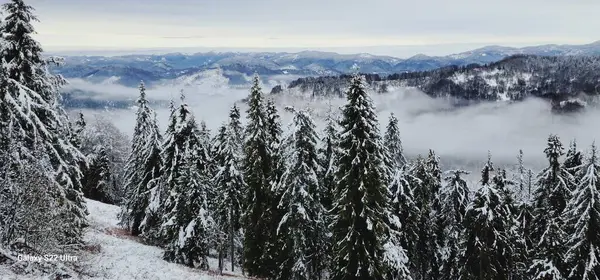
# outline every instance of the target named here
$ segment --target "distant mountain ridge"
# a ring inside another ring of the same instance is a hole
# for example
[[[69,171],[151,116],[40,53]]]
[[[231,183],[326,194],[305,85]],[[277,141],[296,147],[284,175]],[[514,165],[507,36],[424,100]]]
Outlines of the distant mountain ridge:
[[[430,70],[448,66],[465,66],[471,64],[486,64],[498,61],[512,55],[521,54],[548,56],[600,56],[600,41],[584,45],[548,45],[518,48],[491,46],[446,56],[435,56],[417,55],[406,59],[366,54],[339,54],[330,52],[308,51],[296,53],[283,53],[267,52],[255,53],[233,52],[211,52],[191,54],[174,53],[161,55],[130,55],[106,57],[102,56],[65,56],[65,65],[53,68],[54,72],[61,74],[67,78],[78,78],[95,83],[112,83],[135,87],[142,79],[150,86],[186,76],[194,75],[207,70],[220,69],[231,84],[246,84],[251,75],[256,72],[265,80],[290,81],[300,77],[329,76],[350,73],[355,65],[363,72],[383,75]]]

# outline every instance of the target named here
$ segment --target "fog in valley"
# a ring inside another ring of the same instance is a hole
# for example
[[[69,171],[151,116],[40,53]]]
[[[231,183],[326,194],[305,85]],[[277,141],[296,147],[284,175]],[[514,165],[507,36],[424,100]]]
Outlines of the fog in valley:
[[[566,149],[572,139],[577,139],[579,149],[588,149],[595,139],[600,139],[600,130],[593,129],[600,116],[600,110],[589,108],[586,112],[569,115],[560,115],[552,113],[548,101],[532,98],[521,102],[511,103],[485,103],[458,108],[453,107],[449,101],[444,99],[434,99],[416,89],[398,88],[384,94],[372,94],[383,133],[389,114],[394,113],[398,116],[405,152],[411,159],[421,154],[426,155],[429,149],[433,149],[441,158],[445,169],[462,168],[477,172],[486,159],[489,150],[492,154],[494,163],[509,168],[516,163],[516,159],[519,149],[523,149],[525,164],[536,171],[542,168],[546,163],[543,152],[549,134],[558,134]],[[168,103],[171,98],[175,98],[175,104],[179,104],[180,89],[183,89],[187,102],[193,110],[198,120],[204,120],[213,132],[226,120],[230,107],[236,102],[244,113],[246,106],[242,100],[248,95],[249,90],[245,88],[231,88],[220,81],[207,80],[199,84],[178,87],[167,85],[147,89],[148,99],[158,102],[154,105],[160,126],[164,129],[169,114]],[[267,97],[274,99],[280,110],[284,131],[293,116],[284,109],[287,105],[299,109],[310,108],[321,132],[323,125],[323,120],[330,108],[340,108],[346,101],[342,98],[320,99],[307,98],[301,94],[285,94]],[[70,86],[100,93],[93,98],[115,100],[134,100],[139,93],[137,89],[112,84],[94,85],[79,81],[73,81]],[[83,110],[84,115],[89,119],[96,115],[100,115],[113,121],[118,128],[128,135],[132,133],[135,120],[135,107],[128,109]],[[272,85],[265,85],[262,92],[268,93]]]

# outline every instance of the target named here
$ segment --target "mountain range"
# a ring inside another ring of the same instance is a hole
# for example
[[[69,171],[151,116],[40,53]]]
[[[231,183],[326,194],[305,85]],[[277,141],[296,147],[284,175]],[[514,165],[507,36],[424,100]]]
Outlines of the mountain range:
[[[548,45],[518,48],[491,46],[446,56],[434,56],[418,55],[405,59],[388,56],[379,56],[367,54],[340,54],[328,52],[308,51],[293,53],[262,52],[258,53],[228,52],[211,52],[190,54],[174,53],[157,55],[92,56],[65,56],[65,64],[59,67],[54,67],[53,71],[69,79],[82,79],[89,82],[118,84],[131,87],[136,86],[142,80],[150,86],[164,84],[177,79],[182,80],[208,70],[220,69],[230,84],[247,84],[252,74],[257,73],[266,81],[277,83],[285,83],[301,77],[328,76],[345,74],[353,71],[354,66],[358,66],[361,72],[383,75],[430,70],[448,66],[466,66],[472,64],[489,64],[513,55],[522,54],[544,56],[593,56],[600,55],[600,41],[584,45]]]

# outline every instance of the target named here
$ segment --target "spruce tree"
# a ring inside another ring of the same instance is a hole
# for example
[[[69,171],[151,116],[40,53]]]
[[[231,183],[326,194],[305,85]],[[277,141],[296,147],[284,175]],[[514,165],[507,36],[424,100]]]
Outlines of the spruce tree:
[[[398,120],[394,114],[390,114],[390,115],[385,135],[384,140],[387,150],[391,157],[395,166],[393,168],[399,168],[406,164],[407,162],[403,152],[402,142],[400,136],[398,125]]]
[[[366,91],[363,78],[359,76],[354,76],[346,93],[347,103],[344,107],[340,124],[342,128],[338,154],[338,168],[336,172],[337,184],[333,209],[334,218],[333,227],[333,250],[334,254],[331,275],[331,279],[385,279],[387,272],[386,266],[383,262],[385,244],[389,235],[389,227],[386,223],[387,213],[386,181],[388,175],[384,163],[385,152],[379,132],[376,114],[370,97]]]
[[[164,256],[165,260],[184,264],[194,268],[196,261],[201,269],[208,269],[208,251],[213,232],[214,224],[208,208],[209,177],[208,170],[209,162],[206,142],[202,141],[200,131],[193,115],[185,101],[182,93],[181,103],[177,112],[174,132],[167,139],[168,143],[164,147],[163,152],[167,152],[165,158],[174,159],[170,164],[166,161],[168,167],[162,180],[168,185],[168,196],[164,203],[161,211],[163,215],[160,236],[162,242],[168,244]]]
[[[240,117],[238,109],[234,106],[230,112],[229,121],[227,125],[220,128],[213,151],[217,172],[213,179],[217,196],[217,202],[214,208],[216,209],[215,218],[222,232],[225,232],[229,245],[229,252],[231,260],[231,270],[234,271],[235,257],[235,242],[238,238],[237,233],[241,226],[241,212],[242,210],[245,190],[245,183],[243,177],[241,151],[242,145],[240,135],[238,134],[241,128],[239,119]]]
[[[336,162],[335,155],[339,139],[338,132],[337,123],[330,108],[325,120],[326,124],[324,131],[322,133],[321,142],[321,146],[318,151],[319,155],[319,163],[320,167],[319,171],[320,185],[323,191],[323,192],[320,196],[322,205],[328,210],[331,209],[333,201],[333,194],[335,187],[335,168]]]
[[[150,202],[151,197],[151,187],[156,186],[156,181],[160,176],[160,170],[162,166],[162,162],[160,156],[160,147],[162,140],[156,119],[156,114],[149,106],[145,91],[145,85],[141,83],[139,89],[141,94],[137,100],[136,124],[132,140],[132,146],[130,155],[126,165],[125,176],[125,192],[127,197],[125,206],[121,214],[122,224],[135,236],[142,233],[141,227],[146,215],[146,212]]]
[[[418,157],[412,170],[413,176],[418,180],[414,186],[414,192],[416,204],[419,209],[418,228],[417,238],[412,260],[414,268],[414,273],[418,279],[436,279],[439,275],[439,269],[441,255],[438,250],[443,242],[443,225],[440,220],[441,203],[439,197],[441,186],[441,171],[439,165],[439,159],[431,149],[426,159]]]
[[[167,210],[164,223],[162,227],[166,234],[168,241],[163,258],[168,261],[183,264],[190,267],[198,267],[203,270],[208,270],[209,266],[208,261],[210,233],[214,223],[208,211],[207,196],[208,180],[198,167],[198,160],[196,151],[188,150],[184,158],[183,166],[181,166],[182,171],[176,181],[177,186],[171,193],[172,208]]]
[[[509,265],[509,261],[506,254],[510,251],[511,244],[508,236],[510,225],[506,223],[506,216],[509,215],[507,208],[503,205],[501,193],[492,182],[492,173],[494,169],[490,157],[487,163],[482,170],[482,174],[480,182],[480,188],[476,193],[474,199],[466,211],[465,220],[465,238],[463,246],[464,252],[462,259],[463,267],[461,279],[508,279],[510,270]]]
[[[315,125],[307,112],[301,111],[295,113],[293,134],[294,142],[294,150],[291,163],[284,173],[279,188],[282,192],[279,208],[285,213],[278,225],[277,232],[279,239],[283,240],[284,248],[281,249],[288,254],[282,256],[281,264],[277,279],[320,279],[325,263],[325,255],[323,249],[326,242],[326,231],[325,210],[319,199],[318,161],[316,147],[317,136],[315,130]]]
[[[114,203],[114,197],[112,197],[113,192],[110,189],[112,185],[112,176],[110,170],[110,162],[105,149],[103,146],[99,146],[90,162],[89,168],[89,172],[87,172],[85,180],[86,184],[83,189],[84,195],[88,198],[102,202],[111,204]]]
[[[255,75],[250,93],[247,115],[248,121],[245,133],[244,158],[244,180],[249,188],[246,196],[244,220],[245,235],[244,242],[244,266],[250,276],[261,277],[272,276],[273,271],[268,270],[269,263],[265,263],[263,255],[271,241],[270,225],[272,224],[272,208],[273,200],[271,188],[271,183],[273,164],[271,138],[263,95],[259,78]]]
[[[462,250],[460,242],[464,227],[464,222],[466,210],[470,203],[469,188],[465,180],[460,176],[469,174],[469,172],[461,170],[448,171],[448,175],[444,178],[447,183],[442,192],[441,201],[442,199],[442,213],[443,233],[446,237],[440,249],[442,250],[441,259],[441,279],[451,280],[460,278],[460,270],[462,265],[459,258]]]
[[[61,61],[53,58],[43,59],[41,45],[31,37],[35,32],[31,22],[36,20],[32,7],[27,5],[21,0],[12,0],[2,5],[6,18],[0,27],[4,40],[3,49],[0,55],[2,63],[2,86],[3,122],[11,125],[2,133],[15,139],[22,148],[17,150],[19,154],[14,160],[35,159],[33,151],[37,151],[48,157],[53,169],[52,191],[59,206],[54,210],[60,212],[64,227],[60,229],[66,235],[65,244],[79,244],[82,240],[83,229],[87,224],[86,217],[87,211],[81,190],[81,171],[78,165],[86,159],[70,140],[69,122],[65,112],[58,103],[60,87],[65,83],[61,76],[51,74],[48,69],[49,64]]]
[[[408,165],[405,165],[396,170],[390,185],[391,200],[390,207],[391,212],[398,217],[401,226],[398,229],[400,233],[399,239],[399,243],[406,252],[407,257],[410,262],[413,258],[419,230],[418,225],[420,215],[420,211],[416,204],[413,192],[413,187],[419,180],[413,176],[411,171]]]
[[[574,139],[570,144],[570,146],[565,156],[564,166],[569,172],[573,177],[575,186],[579,184],[580,174],[579,170],[583,165],[583,157],[582,152],[577,149],[577,145]]]
[[[565,248],[564,239],[565,237],[564,224],[561,217],[569,198],[570,200],[573,181],[573,177],[564,167],[560,162],[560,157],[564,154],[562,145],[558,137],[554,135],[550,135],[548,139],[548,143],[547,147],[544,151],[549,162],[549,166],[538,175],[534,195],[534,203],[533,218],[531,224],[531,238],[534,245],[534,249],[535,253],[532,257],[533,261],[528,273],[532,279],[562,279],[565,277],[563,259]]]
[[[594,143],[591,149],[590,155],[587,164],[580,170],[581,176],[581,180],[572,197],[563,216],[564,221],[568,224],[567,228],[572,229],[567,239],[566,265],[567,277],[569,279],[595,280],[600,278],[600,165],[598,161],[596,148]]]
[[[507,176],[506,170],[500,169],[493,178],[493,182],[501,197],[502,206],[505,208],[506,214],[503,218],[505,219],[505,230],[509,246],[505,249],[504,254],[508,265],[507,269],[509,279],[524,279],[527,269],[528,269],[527,264],[528,259],[526,243],[526,238],[524,237],[524,233],[518,221],[519,209],[514,197],[513,187],[516,183],[513,181],[508,179]]]

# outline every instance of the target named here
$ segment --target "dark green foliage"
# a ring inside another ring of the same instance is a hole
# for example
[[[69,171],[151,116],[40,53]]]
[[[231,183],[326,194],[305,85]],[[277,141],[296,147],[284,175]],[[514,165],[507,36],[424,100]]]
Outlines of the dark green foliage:
[[[567,274],[564,275],[569,279],[595,280],[600,279],[600,165],[598,162],[597,151],[595,145],[592,147],[588,162],[581,168],[579,173],[581,180],[568,204],[565,212],[563,218],[567,225],[566,227],[570,230],[568,238],[566,257],[565,261]]]
[[[244,148],[244,180],[248,187],[245,204],[246,206],[243,223],[245,227],[244,250],[244,266],[249,275],[259,277],[269,277],[275,272],[271,269],[275,262],[269,261],[267,256],[263,257],[271,243],[274,232],[271,232],[273,212],[273,195],[271,189],[271,181],[273,174],[273,162],[272,137],[269,130],[268,120],[259,78],[255,75],[250,95],[247,114],[248,122],[245,133],[246,138]]]
[[[510,233],[511,224],[507,223],[506,217],[510,214],[503,202],[502,194],[491,181],[493,167],[490,159],[482,171],[481,187],[476,193],[473,201],[467,210],[465,217],[465,239],[463,244],[464,252],[462,259],[463,267],[461,279],[491,279],[496,280],[509,279],[510,271],[510,261],[506,256],[511,252]]]
[[[331,273],[331,280],[345,279],[384,279],[386,275],[386,267],[382,261],[384,254],[383,248],[389,229],[385,222],[387,201],[386,192],[386,180],[388,175],[384,163],[385,151],[379,134],[377,120],[371,100],[366,91],[361,77],[355,75],[347,92],[347,104],[344,106],[340,123],[341,129],[338,156],[338,168],[336,172],[337,186],[335,192],[333,232],[333,247],[334,256]]]

